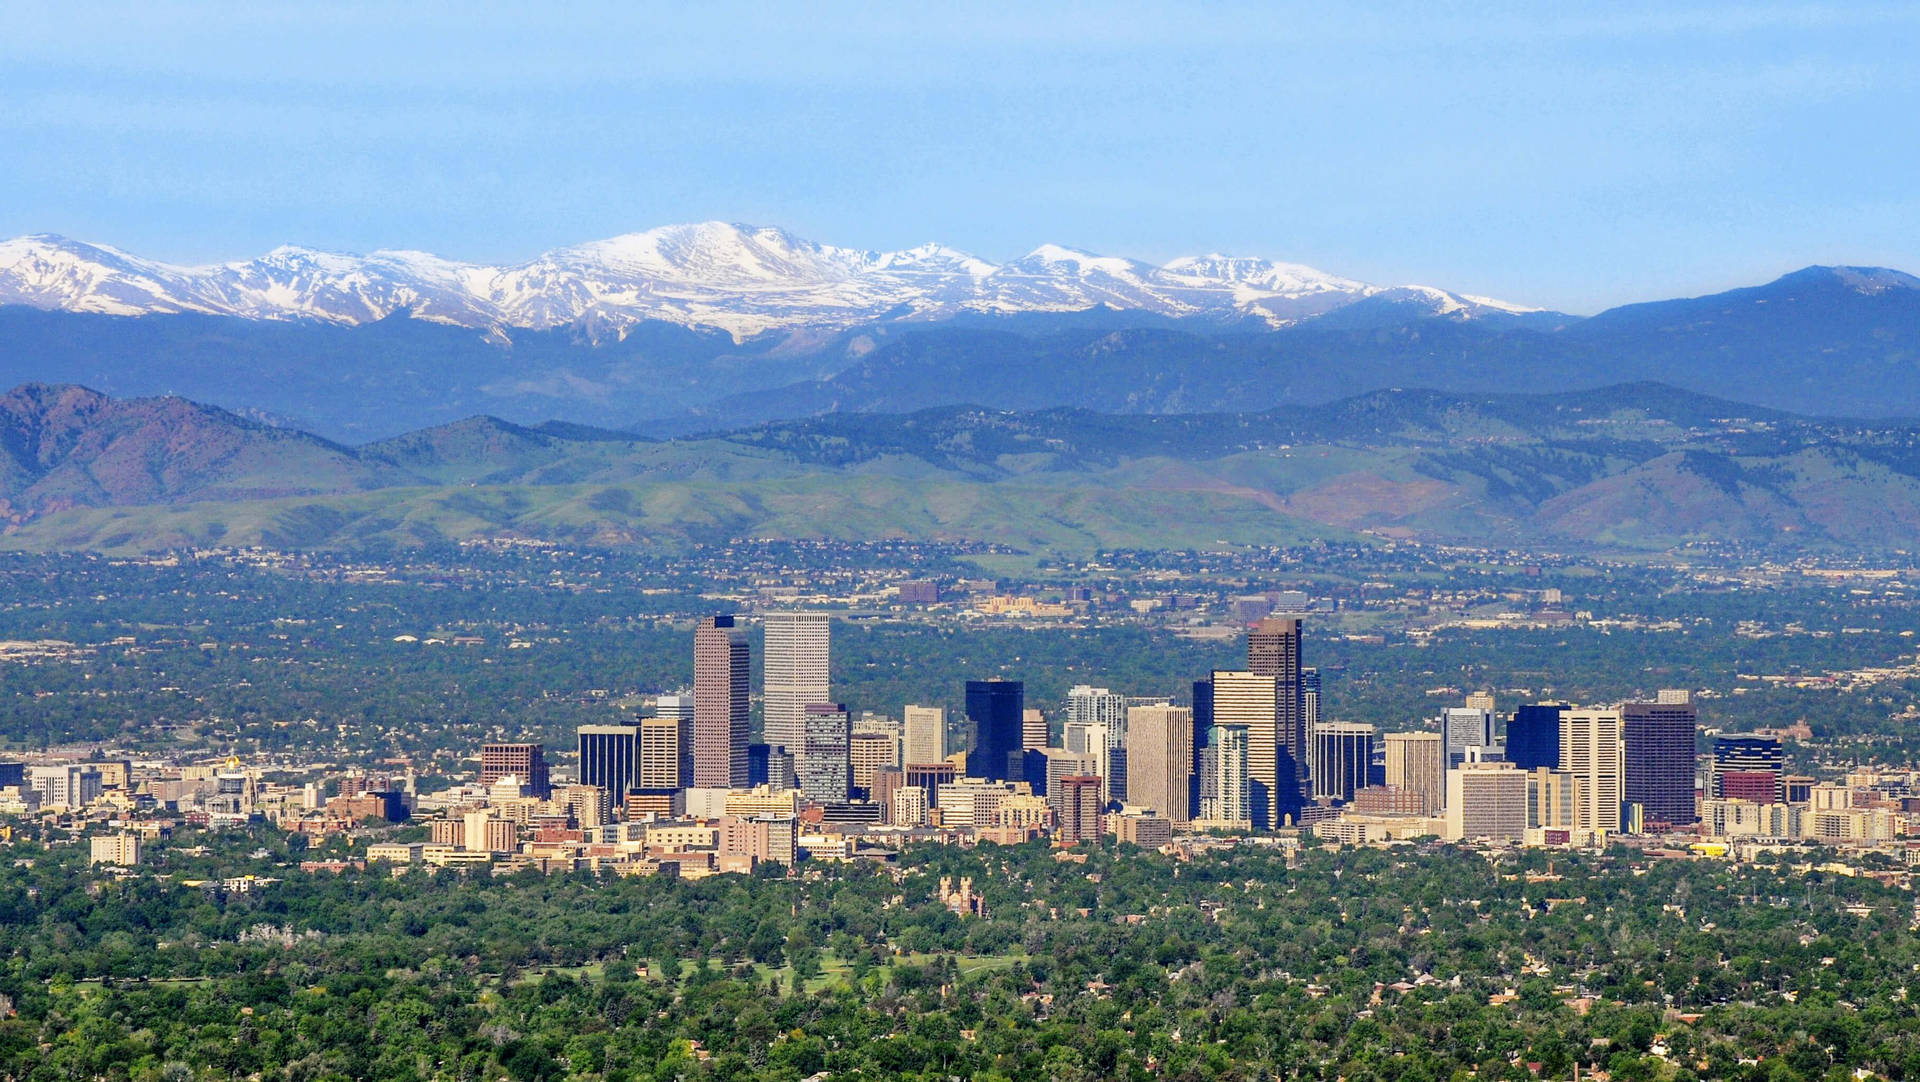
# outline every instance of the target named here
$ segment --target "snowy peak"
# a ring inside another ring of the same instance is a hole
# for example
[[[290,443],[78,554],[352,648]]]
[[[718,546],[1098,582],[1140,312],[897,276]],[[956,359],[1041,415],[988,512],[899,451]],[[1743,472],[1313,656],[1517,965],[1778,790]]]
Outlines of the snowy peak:
[[[354,325],[405,311],[418,318],[481,329],[496,337],[516,328],[583,327],[590,335],[616,335],[649,319],[724,330],[738,337],[799,328],[842,328],[880,320],[938,320],[965,313],[1067,312],[1100,307],[1230,322],[1251,319],[1279,327],[1392,292],[1297,264],[1215,254],[1175,259],[1161,266],[1049,244],[1001,266],[936,242],[900,251],[869,251],[818,244],[777,228],[711,221],[667,226],[553,250],[519,265],[468,264],[414,251],[384,250],[361,256],[285,245],[249,261],[192,268],[145,260],[108,247],[43,234],[0,242],[0,304],[121,315],[194,312],[257,319],[307,319]],[[1436,314],[1462,318],[1526,308],[1410,286]]]

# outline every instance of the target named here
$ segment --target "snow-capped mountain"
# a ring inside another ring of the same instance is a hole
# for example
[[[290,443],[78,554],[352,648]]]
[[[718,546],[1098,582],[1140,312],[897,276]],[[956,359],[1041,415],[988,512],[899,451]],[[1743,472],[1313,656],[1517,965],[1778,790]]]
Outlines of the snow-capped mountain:
[[[368,323],[405,309],[415,318],[488,330],[574,326],[617,336],[646,319],[722,329],[738,337],[801,327],[844,327],[881,320],[933,320],[965,313],[1071,312],[1103,306],[1175,317],[1253,319],[1281,327],[1390,291],[1299,265],[1219,255],[1180,258],[1160,266],[1048,245],[1000,266],[935,243],[902,251],[874,252],[818,244],[779,230],[711,222],[665,227],[550,251],[521,265],[500,267],[456,262],[417,252],[383,250],[362,257],[286,246],[247,262],[189,267],[142,259],[109,247],[41,234],[0,242],[0,303],[104,314],[205,313],[256,319],[311,319],[344,324]],[[1438,314],[1470,319],[1482,311],[1525,312],[1517,306],[1430,290]]]

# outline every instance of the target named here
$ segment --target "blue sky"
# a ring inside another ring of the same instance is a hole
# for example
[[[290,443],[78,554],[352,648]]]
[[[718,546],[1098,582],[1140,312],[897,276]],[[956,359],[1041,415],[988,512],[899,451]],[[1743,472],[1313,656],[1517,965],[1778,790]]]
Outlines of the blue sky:
[[[15,0],[0,8],[0,235],[55,231],[178,262],[246,258],[283,242],[354,251],[404,246],[472,260],[517,261],[550,247],[668,223],[712,218],[783,226],[819,241],[882,249],[938,240],[1002,261],[1048,241],[1153,260],[1212,250],[1288,259],[1380,283],[1419,282],[1574,311],[1749,283],[1813,262],[1875,263],[1920,269],[1920,4],[1525,4],[1231,5],[631,5],[43,4]]]

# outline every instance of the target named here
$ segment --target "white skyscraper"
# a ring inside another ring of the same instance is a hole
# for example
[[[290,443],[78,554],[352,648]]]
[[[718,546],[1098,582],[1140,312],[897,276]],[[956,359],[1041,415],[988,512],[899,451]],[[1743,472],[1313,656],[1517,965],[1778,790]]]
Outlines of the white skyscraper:
[[[1070,726],[1104,725],[1111,746],[1120,747],[1124,745],[1126,735],[1128,700],[1126,696],[1117,694],[1106,688],[1096,688],[1089,685],[1076,685],[1069,690],[1066,724]]]
[[[1574,829],[1618,832],[1621,828],[1621,813],[1624,794],[1624,751],[1622,737],[1622,718],[1620,710],[1569,709],[1561,715],[1561,770],[1579,779]]]
[[[1447,708],[1442,717],[1442,727],[1446,768],[1452,769],[1469,758],[1468,748],[1488,749],[1494,746],[1494,718],[1492,710],[1474,706]]]
[[[807,706],[831,703],[829,692],[830,660],[830,615],[823,612],[769,612],[764,617],[764,742],[771,746],[784,746],[798,757],[805,743]]]
[[[906,765],[928,765],[942,763],[946,757],[945,742],[946,717],[944,708],[909,705],[904,708],[902,762]]]

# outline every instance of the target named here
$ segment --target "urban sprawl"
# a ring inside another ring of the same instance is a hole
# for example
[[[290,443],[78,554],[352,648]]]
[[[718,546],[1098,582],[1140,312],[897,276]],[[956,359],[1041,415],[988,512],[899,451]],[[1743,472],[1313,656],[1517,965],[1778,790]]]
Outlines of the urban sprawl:
[[[889,860],[910,842],[1019,844],[1046,837],[1064,850],[1105,840],[1173,851],[1236,843],[1393,845],[1431,838],[1483,846],[1598,848],[1620,840],[1672,857],[1738,859],[1817,846],[1912,857],[1904,838],[1920,830],[1920,799],[1912,774],[1859,770],[1829,781],[1788,772],[1781,734],[1705,731],[1688,690],[1662,691],[1654,700],[1596,706],[1537,701],[1502,713],[1490,693],[1471,693],[1414,732],[1322,719],[1320,673],[1303,663],[1311,631],[1307,615],[1263,616],[1247,629],[1245,668],[1207,672],[1179,697],[1137,698],[1082,684],[1052,713],[1029,705],[1018,679],[967,680],[964,718],[936,706],[904,705],[896,717],[835,703],[830,685],[831,613],[771,610],[759,616],[764,636],[761,740],[751,740],[750,644],[743,621],[722,615],[700,619],[693,636],[694,687],[653,698],[632,723],[583,725],[568,763],[538,742],[490,742],[478,748],[479,772],[447,788],[422,787],[410,761],[338,772],[253,766],[237,758],[190,766],[108,757],[0,764],[0,810],[88,838],[95,864],[139,865],[143,843],[183,825],[223,830],[265,820],[289,832],[363,839],[365,862],[695,877],[774,865],[790,874],[808,860]],[[958,911],[980,904],[966,883],[942,893]],[[246,890],[271,879],[239,878],[226,886]]]

